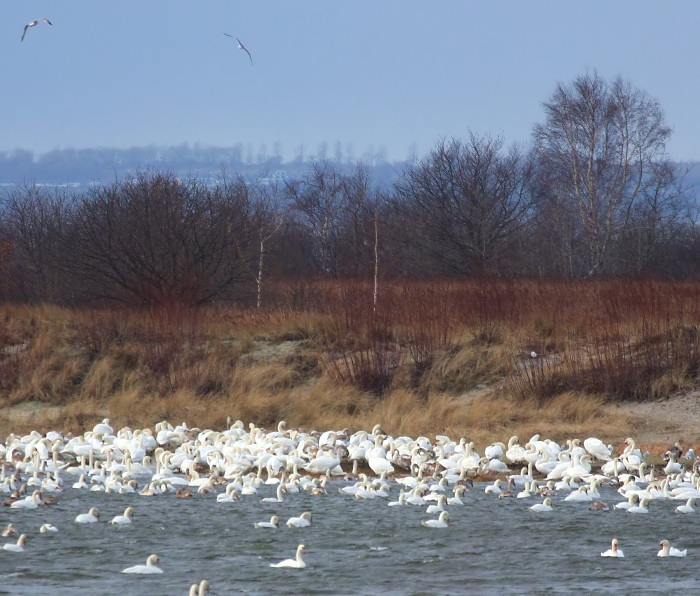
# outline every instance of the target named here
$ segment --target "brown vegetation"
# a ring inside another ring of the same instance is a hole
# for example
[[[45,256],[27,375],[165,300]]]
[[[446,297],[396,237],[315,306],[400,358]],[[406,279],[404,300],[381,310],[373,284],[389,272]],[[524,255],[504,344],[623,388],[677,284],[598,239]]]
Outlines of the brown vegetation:
[[[517,282],[485,281],[395,283],[384,285],[375,311],[371,284],[331,282],[309,284],[306,301],[298,309],[244,310],[221,306],[195,310],[105,311],[5,305],[0,308],[0,366],[1,432],[54,427],[78,431],[106,414],[118,425],[146,426],[164,418],[205,426],[223,426],[228,416],[269,426],[281,418],[296,426],[367,428],[378,422],[396,434],[446,433],[486,441],[497,435],[544,433],[558,438],[591,432],[621,438],[632,433],[636,418],[613,408],[622,401],[655,399],[697,386],[700,367],[700,284],[654,282]]]

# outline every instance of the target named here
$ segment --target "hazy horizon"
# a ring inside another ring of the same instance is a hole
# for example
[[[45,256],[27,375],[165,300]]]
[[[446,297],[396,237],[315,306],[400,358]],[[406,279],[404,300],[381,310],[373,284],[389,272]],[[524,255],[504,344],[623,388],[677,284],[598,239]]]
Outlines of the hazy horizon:
[[[699,161],[700,124],[691,98],[700,96],[700,81],[686,70],[700,51],[695,25],[700,15],[700,3],[683,0],[662,7],[648,0],[623,0],[613,3],[597,0],[576,6],[554,0],[525,3],[506,0],[487,3],[467,0],[427,3],[410,0],[335,2],[312,0],[231,3],[219,0],[196,4],[179,0],[164,5],[126,0],[115,5],[77,0],[65,5],[32,0],[4,5],[0,25],[0,69],[8,87],[0,111],[0,151],[27,150],[40,155],[56,149],[164,147],[182,146],[231,147],[239,143],[253,152],[281,153],[285,162],[296,158],[302,145],[306,154],[317,154],[324,143],[332,156],[337,145],[359,160],[365,154],[383,154],[389,162],[425,155],[441,138],[463,138],[469,133],[502,137],[506,145],[529,145],[532,127],[543,120],[542,102],[548,99],[557,84],[595,70],[608,80],[619,75],[658,100],[674,132],[668,145],[669,156],[676,161]],[[28,29],[24,41],[20,41],[25,24],[42,16],[52,20]],[[240,38],[252,54],[252,63],[225,32]]]

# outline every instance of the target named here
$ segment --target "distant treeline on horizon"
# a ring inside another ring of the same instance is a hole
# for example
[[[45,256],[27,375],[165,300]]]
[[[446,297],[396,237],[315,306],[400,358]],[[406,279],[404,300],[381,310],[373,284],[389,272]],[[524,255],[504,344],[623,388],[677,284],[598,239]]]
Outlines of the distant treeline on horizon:
[[[315,161],[327,161],[340,169],[353,169],[359,162],[369,170],[375,183],[381,185],[393,182],[401,172],[416,159],[388,161],[384,149],[370,150],[357,157],[347,150],[326,151],[324,144],[316,153],[299,151],[294,159],[285,161],[278,152],[268,153],[264,145],[256,151],[239,143],[231,147],[212,147],[184,144],[173,146],[153,146],[122,148],[63,148],[40,153],[22,149],[0,151],[0,184],[7,185],[34,183],[43,184],[92,184],[96,182],[110,184],[117,179],[127,178],[145,170],[167,171],[181,177],[208,179],[215,179],[223,175],[232,176],[240,175],[248,179],[257,179],[283,172],[290,178],[300,178]]]

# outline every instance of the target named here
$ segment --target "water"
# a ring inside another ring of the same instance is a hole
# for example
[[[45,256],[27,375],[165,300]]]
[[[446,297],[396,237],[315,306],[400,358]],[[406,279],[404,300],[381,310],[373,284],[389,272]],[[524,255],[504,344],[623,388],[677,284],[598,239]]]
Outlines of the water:
[[[420,520],[437,517],[416,506],[388,507],[386,499],[360,500],[337,493],[344,481],[333,481],[325,497],[303,493],[286,495],[283,503],[260,503],[261,496],[274,496],[275,486],[261,486],[257,496],[247,496],[234,503],[217,503],[214,495],[195,495],[190,499],[178,499],[172,494],[158,496],[120,495],[65,489],[57,505],[27,511],[2,508],[0,524],[11,522],[29,537],[25,554],[0,551],[0,594],[187,595],[190,584],[207,577],[215,594],[238,592],[257,594],[569,594],[575,591],[600,594],[689,592],[700,589],[695,565],[700,552],[697,514],[679,515],[673,509],[682,501],[652,500],[649,514],[632,514],[622,511],[592,512],[585,503],[563,503],[564,493],[554,497],[555,511],[536,515],[527,508],[542,499],[500,499],[483,493],[484,484],[478,483],[463,498],[465,506],[449,506],[450,526],[444,530],[421,527]],[[160,555],[163,574],[150,576],[120,574],[123,567],[144,563],[150,552]],[[274,569],[268,564],[293,557],[298,543],[305,543],[307,569]],[[689,552],[687,558],[657,558],[658,543],[663,537]],[[101,510],[101,522],[89,525],[74,524],[74,517],[95,505]],[[305,510],[314,513],[311,527],[290,529],[283,522]],[[121,527],[109,525],[109,520],[130,505],[136,510],[133,524]],[[625,559],[599,557],[616,535],[625,554]],[[252,522],[268,520],[275,513],[282,519],[278,530],[255,529]],[[601,494],[609,505],[624,499],[610,488],[603,488]],[[47,521],[58,527],[59,533],[39,534],[39,526]]]

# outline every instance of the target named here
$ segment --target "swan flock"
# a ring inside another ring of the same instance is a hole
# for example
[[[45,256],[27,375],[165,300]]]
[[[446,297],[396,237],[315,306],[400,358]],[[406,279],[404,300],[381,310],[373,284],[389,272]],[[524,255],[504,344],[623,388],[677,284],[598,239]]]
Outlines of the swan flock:
[[[134,495],[133,504],[111,518],[111,525],[126,526],[138,523],[138,496],[202,496],[227,509],[241,499],[254,499],[271,507],[293,504],[299,493],[322,497],[334,489],[345,499],[364,500],[399,508],[422,507],[430,517],[419,522],[418,526],[448,532],[459,524],[448,511],[468,511],[470,492],[481,491],[496,502],[509,497],[524,504],[523,515],[555,517],[564,505],[620,514],[646,514],[671,502],[677,513],[693,514],[695,499],[700,497],[700,460],[683,458],[681,453],[667,452],[667,464],[654,467],[630,437],[619,450],[596,438],[567,440],[563,445],[536,435],[522,445],[518,437],[488,445],[480,455],[474,443],[465,438],[389,436],[378,424],[370,431],[308,431],[288,428],[283,420],[272,432],[237,420],[221,432],[161,422],[151,429],[113,428],[107,418],[82,435],[33,431],[26,435],[10,434],[0,446],[0,492],[5,493],[10,519],[13,511],[48,511],[65,490]],[[281,523],[279,514],[253,524],[253,531],[304,533],[314,522],[313,512],[307,509]],[[16,554],[31,550],[31,533],[61,533],[49,523],[26,529],[9,522],[2,535],[13,538],[2,549]],[[152,553],[145,562],[122,569],[125,574],[165,574],[158,555]],[[268,563],[271,568],[306,569],[307,563],[302,557],[307,547],[299,543],[294,558]],[[88,512],[75,511],[75,524],[102,524],[99,508],[92,506]],[[659,542],[658,557],[682,557],[688,554],[664,539]],[[616,537],[602,557],[625,557]],[[616,503],[605,504],[599,491],[604,488]],[[257,495],[268,484],[276,497]]]

